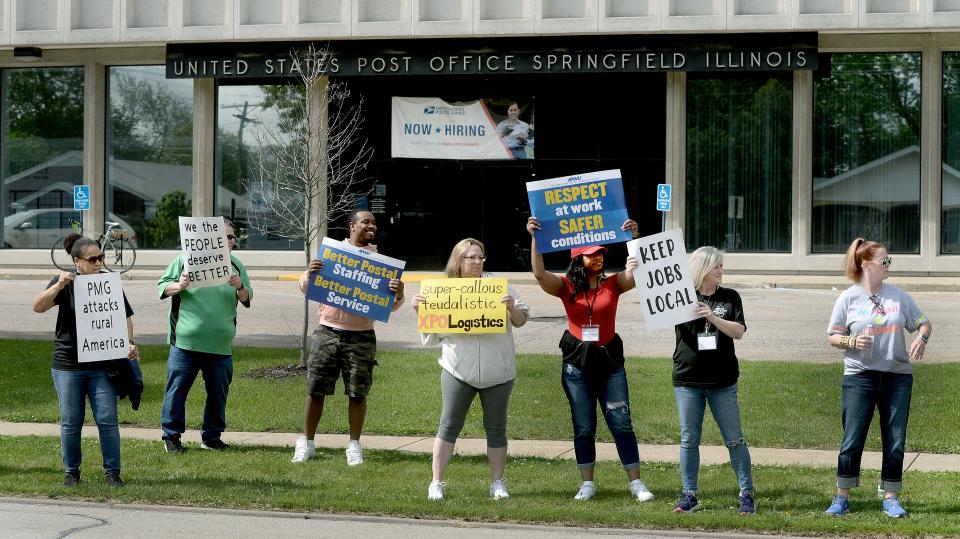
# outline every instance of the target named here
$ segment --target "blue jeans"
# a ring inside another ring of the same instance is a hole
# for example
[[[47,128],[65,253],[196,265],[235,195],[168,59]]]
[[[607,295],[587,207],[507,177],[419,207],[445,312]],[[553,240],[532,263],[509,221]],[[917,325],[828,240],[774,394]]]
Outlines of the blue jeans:
[[[589,385],[579,369],[570,363],[562,363],[562,383],[570,405],[574,434],[574,446],[578,468],[594,468],[596,459],[595,436],[597,422],[596,409],[598,401],[602,409],[607,425],[613,437],[621,463],[626,470],[638,468],[640,463],[636,436],[632,426],[627,382],[624,368],[620,368],[608,377],[605,385],[595,392]]]
[[[753,492],[752,469],[750,454],[742,433],[737,384],[727,387],[715,389],[707,389],[679,386],[674,387],[681,431],[680,446],[680,468],[683,491],[696,491],[700,464],[700,445],[705,409],[707,402],[729,452],[731,463],[741,491]]]
[[[207,395],[201,427],[201,437],[204,442],[218,440],[226,427],[225,415],[228,392],[233,374],[232,355],[223,356],[186,350],[171,345],[167,363],[167,383],[162,407],[161,424],[165,438],[174,435],[181,435],[185,430],[185,405],[188,394],[198,374],[202,372]]]
[[[871,371],[844,376],[842,386],[842,418],[844,433],[838,459],[837,488],[850,488],[859,486],[862,453],[875,407],[878,411],[882,445],[882,466],[880,486],[884,491],[901,491],[906,433],[912,390],[913,375]]]
[[[51,369],[54,385],[58,395],[61,420],[61,433],[62,459],[67,473],[79,473],[82,459],[81,448],[81,429],[84,423],[86,406],[85,401],[88,396],[98,430],[104,469],[105,473],[119,473],[121,468],[121,455],[116,394],[104,370],[78,370],[74,371]]]

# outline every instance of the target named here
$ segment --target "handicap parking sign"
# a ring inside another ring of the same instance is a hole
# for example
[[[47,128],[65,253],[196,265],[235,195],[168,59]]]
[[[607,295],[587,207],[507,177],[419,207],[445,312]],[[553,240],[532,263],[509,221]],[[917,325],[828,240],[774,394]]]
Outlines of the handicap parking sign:
[[[90,186],[86,185],[76,185],[74,188],[74,210],[84,211],[90,209]]]
[[[657,189],[657,210],[664,212],[671,210],[671,184],[658,184]]]

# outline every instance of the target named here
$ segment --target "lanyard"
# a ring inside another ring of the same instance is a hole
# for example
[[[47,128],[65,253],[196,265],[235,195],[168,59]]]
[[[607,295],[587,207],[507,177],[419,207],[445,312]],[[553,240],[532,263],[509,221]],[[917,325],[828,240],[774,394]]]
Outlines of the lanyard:
[[[595,303],[601,287],[602,280],[598,280],[597,286],[594,289],[593,301],[589,301],[588,292],[585,292],[585,298],[587,303],[588,311],[588,321],[589,325],[593,325],[592,320],[592,315]]]
[[[707,304],[711,312],[714,310],[714,305],[712,301],[712,294],[709,298],[703,295],[697,290],[697,295],[699,300]],[[712,327],[712,325],[708,320],[704,319],[705,321],[704,333],[709,333]]]

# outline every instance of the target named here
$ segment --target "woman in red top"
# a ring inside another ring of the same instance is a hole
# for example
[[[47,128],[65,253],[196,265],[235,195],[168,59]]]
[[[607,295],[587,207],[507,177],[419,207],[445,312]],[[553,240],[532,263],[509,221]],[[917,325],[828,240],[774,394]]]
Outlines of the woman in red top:
[[[639,456],[636,436],[632,427],[627,380],[624,368],[623,344],[615,329],[616,312],[620,295],[634,288],[633,270],[637,267],[636,258],[628,257],[625,271],[607,277],[604,273],[604,255],[608,250],[601,246],[578,247],[571,251],[571,262],[566,275],[561,276],[545,271],[542,257],[537,251],[534,233],[541,226],[535,217],[529,217],[526,230],[531,234],[531,256],[532,270],[541,288],[546,292],[561,299],[567,315],[569,328],[564,333],[559,344],[563,354],[562,383],[570,405],[574,434],[574,445],[577,463],[583,482],[576,495],[576,500],[589,500],[597,492],[593,480],[596,458],[595,439],[597,402],[601,407],[608,427],[614,439],[621,462],[630,480],[629,488],[633,497],[640,501],[652,500],[654,496],[639,478]],[[636,221],[627,219],[621,229],[631,231],[634,237],[638,236]]]

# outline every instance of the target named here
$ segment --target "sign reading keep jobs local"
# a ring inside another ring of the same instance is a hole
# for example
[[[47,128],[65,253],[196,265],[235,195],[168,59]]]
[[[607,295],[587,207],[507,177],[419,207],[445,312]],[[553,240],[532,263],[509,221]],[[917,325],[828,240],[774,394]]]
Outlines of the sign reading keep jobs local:
[[[697,318],[696,311],[697,297],[689,267],[682,229],[678,228],[633,240],[626,244],[629,255],[637,258],[639,267],[633,272],[647,331],[670,327]]]

